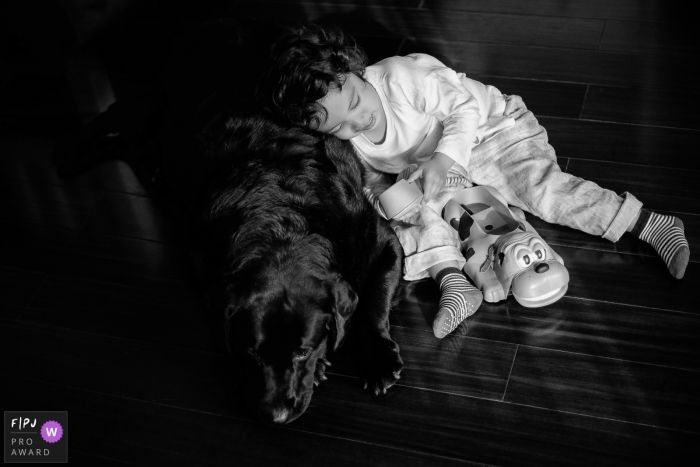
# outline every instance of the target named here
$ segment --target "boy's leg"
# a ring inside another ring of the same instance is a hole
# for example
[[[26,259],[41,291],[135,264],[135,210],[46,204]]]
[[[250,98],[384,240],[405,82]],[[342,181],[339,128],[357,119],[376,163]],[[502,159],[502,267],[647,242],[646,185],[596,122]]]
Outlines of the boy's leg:
[[[434,335],[439,338],[443,338],[454,330],[462,321],[476,312],[483,300],[483,294],[467,281],[456,261],[448,261],[434,266],[429,269],[429,273],[438,284],[441,291],[441,296],[439,304],[439,311],[434,319],[433,326]]]
[[[439,309],[433,324],[434,333],[438,338],[442,338],[454,330],[465,319],[473,314],[479,307],[483,300],[482,292],[469,283],[461,269],[466,261],[459,249],[459,240],[455,232],[436,211],[440,211],[442,206],[431,204],[421,204],[413,214],[399,221],[392,221],[392,225],[404,250],[404,280],[415,280],[431,277],[437,282],[441,290]],[[448,200],[452,192],[464,186],[448,185],[438,198]],[[462,177],[456,176],[450,179],[455,182]]]
[[[625,232],[632,229],[640,215],[642,204],[630,194],[620,196],[589,181],[561,172],[557,163],[554,150],[548,143],[546,131],[526,108],[519,96],[510,96],[505,110],[516,118],[515,126],[497,135],[473,150],[469,168],[469,175],[472,181],[478,184],[491,186],[499,190],[509,203],[528,211],[548,222],[564,225],[595,235],[602,236],[614,242]],[[655,235],[638,236],[652,244],[661,255],[660,248],[667,253],[663,241],[656,239],[683,238],[674,243],[682,248],[685,237],[673,217],[671,222],[656,224]],[[685,254],[661,254],[672,274],[678,278],[682,277],[689,254],[685,250]]]

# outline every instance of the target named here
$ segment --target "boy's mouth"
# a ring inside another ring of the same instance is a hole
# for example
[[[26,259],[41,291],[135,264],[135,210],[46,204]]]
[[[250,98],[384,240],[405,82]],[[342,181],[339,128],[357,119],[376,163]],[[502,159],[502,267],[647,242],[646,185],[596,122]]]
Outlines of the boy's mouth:
[[[368,123],[363,129],[362,131],[366,131],[371,130],[374,125],[375,121],[374,115],[372,115]]]

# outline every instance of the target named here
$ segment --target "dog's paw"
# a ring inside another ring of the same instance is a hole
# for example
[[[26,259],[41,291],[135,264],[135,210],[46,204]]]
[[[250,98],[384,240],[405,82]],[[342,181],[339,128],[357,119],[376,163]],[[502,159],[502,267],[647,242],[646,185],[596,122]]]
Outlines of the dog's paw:
[[[316,365],[314,376],[314,385],[318,386],[322,382],[328,379],[325,373],[326,369],[332,365],[325,357],[322,357],[317,360]]]
[[[365,356],[365,389],[368,389],[376,395],[383,394],[400,379],[403,366],[403,362],[400,356],[398,345],[390,339],[385,338],[381,338],[373,342],[369,343]]]

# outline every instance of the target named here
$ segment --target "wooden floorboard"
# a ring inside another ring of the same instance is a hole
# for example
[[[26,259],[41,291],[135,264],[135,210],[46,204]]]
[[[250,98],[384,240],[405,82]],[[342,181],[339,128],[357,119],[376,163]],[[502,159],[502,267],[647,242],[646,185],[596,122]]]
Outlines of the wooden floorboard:
[[[379,40],[375,37],[356,34],[353,37],[363,49],[367,55],[369,63],[375,63],[387,57],[398,55],[400,47],[404,40],[405,39],[399,37],[391,38],[383,38]]]
[[[524,46],[520,44],[507,44],[470,42],[465,38],[449,42],[422,39],[405,41],[398,54],[403,55],[420,52],[436,56],[456,70],[471,74],[517,78],[615,86],[631,86],[653,89],[670,89],[681,91],[696,92],[695,82],[692,77],[696,65],[684,57],[613,52],[596,50],[556,48],[545,45],[539,46]]]
[[[587,85],[544,81],[538,81],[469,74],[470,78],[495,87],[507,95],[517,95],[522,97],[528,109],[539,116],[560,117],[570,119],[579,119],[587,90]]]
[[[359,7],[352,4],[339,4],[272,2],[257,2],[247,11],[264,11],[267,17],[276,20],[317,21],[321,19],[334,20],[341,24],[347,24],[346,28],[353,34],[384,36],[405,36],[416,39],[437,39],[441,41],[468,41],[505,43],[514,42],[524,45],[539,45],[578,49],[597,49],[605,21],[591,19],[476,13],[405,8],[366,6]]]
[[[134,286],[104,282],[64,275],[50,275],[42,281],[41,286],[27,302],[20,318],[22,322],[56,326],[95,334],[165,345],[175,346],[197,350],[215,350],[209,341],[212,336],[199,310],[200,302],[198,297],[183,288],[178,295],[169,290],[157,290],[146,283]]]
[[[16,319],[46,279],[46,274],[31,271],[14,269],[8,268],[4,266],[0,268],[0,303],[2,303],[2,307],[0,307],[0,319],[8,321],[12,321]]]
[[[0,185],[0,209],[3,213],[4,220],[50,226],[74,230],[78,230],[85,224],[98,201],[102,197],[102,193],[78,188],[39,184],[4,179]]]
[[[557,252],[563,257],[570,276],[569,288],[567,294],[569,296],[630,305],[693,313],[700,312],[693,302],[688,299],[700,280],[700,272],[691,264],[686,272],[685,281],[674,280],[666,271],[661,258],[612,253],[603,251],[581,249],[561,246],[557,246]]]
[[[700,162],[693,154],[693,143],[700,135],[697,130],[676,129],[637,125],[622,125],[613,123],[542,117],[538,115],[538,120],[547,130],[550,143],[559,157],[606,162],[613,162],[646,166],[652,171],[657,167],[667,167],[681,169],[700,170]]]
[[[571,159],[566,167],[567,172],[599,184],[604,187],[620,193],[629,191],[642,200],[645,194],[661,197],[669,197],[684,198],[688,202],[692,202],[700,198],[700,193],[692,189],[693,181],[700,175],[700,171],[675,168],[648,166],[576,159]],[[664,206],[664,210],[672,210],[672,206]]]
[[[572,464],[595,460],[605,464],[632,465],[646,459],[683,458],[699,435],[674,432],[652,427],[572,414],[564,410],[544,410],[521,404],[492,402],[399,385],[385,397],[377,398],[362,391],[359,379],[333,375],[316,393],[314,406],[292,429],[329,437],[388,447],[411,453],[425,453],[457,459],[476,459],[480,462],[530,465],[550,461],[562,455],[561,449],[573,449],[587,457],[573,460]],[[197,354],[184,362],[171,350],[166,357],[172,364],[172,370],[160,360],[150,360],[153,348],[142,349],[115,339],[113,344],[84,335],[60,335],[54,332],[54,339],[47,339],[45,349],[18,348],[43,355],[56,346],[72,351],[68,358],[54,357],[32,372],[24,366],[25,377],[4,366],[3,374],[13,379],[16,391],[10,402],[40,402],[47,410],[73,406],[71,421],[76,450],[85,450],[89,439],[106,434],[124,424],[125,410],[136,426],[117,443],[106,442],[100,454],[128,459],[132,454],[142,466],[174,456],[172,462],[187,462],[181,456],[199,458],[204,455],[198,450],[175,448],[172,437],[191,436],[204,439],[198,417],[209,421],[201,422],[213,429],[224,423],[217,435],[226,439],[238,439],[233,428],[241,424],[226,419],[252,420],[234,396],[221,419],[199,414],[216,415],[211,387],[232,388],[230,382],[214,380],[208,393],[193,383],[207,371],[203,362],[214,354]],[[194,372],[191,384],[173,385],[168,373]],[[120,381],[120,375],[111,370],[113,365],[136,366],[128,381]],[[116,393],[134,391],[141,386],[149,391],[138,398],[118,398]],[[97,367],[82,349],[93,348],[105,363]],[[261,439],[248,439],[245,450],[251,455],[260,449]],[[70,377],[88,370],[92,379]],[[420,415],[425,409],[433,415],[427,420]],[[499,420],[499,426],[490,426],[493,416]],[[471,432],[468,438],[459,437],[460,431]],[[331,414],[339,412],[348,414],[340,419]],[[177,429],[179,423],[186,423],[188,430]],[[143,436],[150,431],[149,442],[144,443]],[[225,455],[220,446],[213,455]],[[443,423],[448,419],[454,420],[454,427]],[[206,404],[193,402],[193,394]],[[170,408],[191,408],[187,412]]]
[[[176,218],[159,215],[162,211],[162,206],[150,197],[118,193],[105,193],[93,210],[93,213],[82,226],[81,230],[96,234],[104,234],[141,239],[165,243],[175,243],[182,239],[182,227]]]
[[[697,395],[700,391],[700,373],[641,364],[610,358],[602,358],[519,345],[517,358],[514,364],[504,401],[609,419],[682,430],[695,431],[695,423],[700,415],[700,402]]]
[[[184,290],[188,290],[184,258],[180,248],[153,242],[117,237],[99,235],[21,223],[0,223],[6,233],[3,237],[4,241],[0,248],[3,258],[2,265],[13,268],[93,279],[122,284],[151,287],[157,290],[167,290],[179,295]]]
[[[585,2],[562,2],[555,0],[535,0],[525,3],[518,0],[503,0],[496,2],[488,0],[474,0],[467,2],[460,0],[425,0],[422,4],[423,8],[433,10],[454,10],[512,14],[551,16],[582,18],[613,19],[632,21],[654,22],[663,20],[660,14],[664,11],[662,2],[640,2],[633,0],[620,0],[613,3],[606,0],[589,0]]]
[[[581,118],[586,120],[607,121],[644,125],[700,130],[700,118],[694,110],[700,102],[700,93],[686,92],[681,92],[674,90],[653,90],[630,88],[616,88],[590,85],[582,113]]]
[[[673,23],[662,23],[650,24],[646,22],[614,21],[606,21],[605,29],[601,38],[600,49],[605,50],[638,53],[653,53],[680,57],[698,53],[698,42],[691,27],[683,27]]]
[[[113,192],[147,195],[147,192],[134,176],[128,165],[121,161],[110,161],[96,167],[88,173],[84,173],[69,179],[58,178],[54,168],[51,154],[56,140],[46,138],[45,134],[35,140],[24,137],[17,139],[13,138],[14,132],[9,130],[0,136],[0,152],[3,156],[0,160],[0,173],[3,179],[17,180],[35,183]]]
[[[619,193],[630,191],[650,209],[682,218],[692,252],[700,249],[700,198],[694,187],[700,171],[696,147],[700,124],[694,110],[698,95],[695,65],[698,43],[689,12],[661,1],[606,0],[566,1],[349,0],[162,2],[129,2],[114,10],[99,10],[111,22],[84,47],[76,42],[76,23],[56,4],[37,15],[23,2],[0,6],[2,17],[0,32],[0,107],[0,378],[8,388],[3,410],[68,410],[69,465],[102,466],[428,466],[693,465],[700,454],[700,315],[694,294],[700,284],[697,256],[692,256],[684,280],[673,280],[651,247],[626,234],[615,243],[527,215],[528,219],[564,259],[571,277],[566,297],[544,308],[525,308],[512,299],[485,305],[442,341],[432,334],[432,321],[439,308],[440,291],[433,280],[402,281],[390,321],[405,364],[401,380],[385,395],[376,397],[364,390],[352,329],[341,351],[328,356],[333,363],[305,415],[284,428],[262,423],[244,396],[245,383],[236,360],[222,350],[222,328],[205,315],[189,268],[180,225],[141,184],[125,162],[109,161],[71,179],[58,178],[52,164],[53,145],[93,116],[106,88],[119,98],[148,95],[160,78],[176,41],[198,21],[230,14],[239,20],[245,12],[284,23],[305,18],[331,19],[354,35],[373,61],[395,54],[430,53],[458,71],[509,94],[519,94],[546,129],[561,169]]]
[[[502,400],[504,394],[515,355],[516,345],[503,342],[464,338],[459,331],[445,339],[439,340],[434,338],[430,325],[415,329],[393,325],[392,337],[399,346],[405,365],[400,383],[405,386],[427,390],[493,400]],[[329,374],[339,374],[360,379],[362,375],[350,343],[346,349],[330,359],[333,364]]]
[[[572,353],[688,370],[697,372],[700,367],[700,349],[696,344],[700,326],[700,316],[695,314],[569,297],[564,297],[560,301],[545,308],[538,309],[526,308],[512,302],[484,305],[464,326],[463,335],[479,339],[523,345],[568,353]]]
[[[133,377],[134,368],[139,368],[139,360],[144,357],[143,347],[131,342],[87,333],[83,333],[61,328],[13,322],[0,326],[2,338],[2,348],[5,359],[2,370],[5,379],[11,380],[18,378],[28,378],[44,382],[50,382],[62,386],[103,392],[122,396],[129,386]],[[35,363],[27,365],[28,360]]]
[[[120,462],[143,466],[170,464],[194,466],[233,465],[264,465],[307,466],[311,460],[319,465],[358,466],[375,465],[405,465],[411,467],[430,465],[462,466],[477,465],[471,462],[427,454],[413,449],[397,449],[371,442],[360,442],[300,429],[270,426],[258,422],[221,416],[211,413],[184,409],[167,402],[153,403],[96,392],[76,389],[66,390],[62,386],[17,378],[18,394],[13,399],[19,403],[40,400],[50,408],[73,406],[81,408],[71,412],[71,448],[70,460],[93,462],[96,457],[100,463],[91,465],[121,465]],[[47,390],[54,394],[49,400],[46,396]],[[104,446],[115,445],[106,453]],[[78,452],[73,458],[73,450]]]
[[[680,460],[695,448],[683,445],[696,439],[697,435],[674,432],[653,427],[631,424],[514,404],[457,396],[439,392],[421,390],[399,385],[385,397],[378,399],[358,391],[360,384],[359,380],[337,377],[331,379],[316,392],[319,410],[313,410],[297,425],[303,430],[323,433],[344,438],[366,440],[385,445],[444,455],[451,458],[468,459],[489,464],[506,465],[539,465],[552,463],[564,455],[569,465],[589,465],[593,462],[605,465],[632,465],[660,461],[662,451]],[[332,416],[333,412],[347,414],[341,421]],[[569,457],[564,452],[577,452],[577,457]],[[421,413],[430,413],[431,417],[425,418]],[[320,410],[322,406],[331,410]]]
[[[631,465],[664,460],[677,463],[695,450],[691,443],[698,441],[698,435],[551,410],[545,410],[519,404],[488,401],[398,386],[387,396],[378,398],[362,392],[359,379],[333,376],[317,390],[314,407],[290,429],[258,425],[234,399],[222,418],[206,411],[182,410],[179,398],[153,403],[75,388],[69,388],[36,378],[13,378],[18,390],[11,402],[43,401],[48,410],[67,406],[76,407],[71,420],[72,447],[90,453],[128,426],[127,433],[121,433],[119,446],[110,449],[110,455],[142,465],[157,465],[165,461],[207,465],[208,460],[220,465],[223,457],[234,459],[275,453],[273,460],[284,454],[278,450],[258,453],[257,444],[263,440],[244,434],[256,427],[291,449],[295,444],[290,442],[298,432],[323,436],[322,441],[342,445],[344,440],[354,440],[386,457],[397,451],[416,460],[434,455],[451,459],[474,459],[480,462],[499,464],[538,465],[551,462],[573,449],[579,456],[568,459],[571,465],[586,465],[593,461],[607,465]],[[426,409],[434,415],[426,420],[419,415]],[[299,462],[302,454],[297,451],[290,463]],[[192,448],[196,439],[210,441]],[[442,423],[446,419],[454,420],[452,426]],[[464,431],[471,433],[467,438],[459,435]],[[345,413],[340,419],[332,413]],[[494,418],[500,422],[493,426]]]

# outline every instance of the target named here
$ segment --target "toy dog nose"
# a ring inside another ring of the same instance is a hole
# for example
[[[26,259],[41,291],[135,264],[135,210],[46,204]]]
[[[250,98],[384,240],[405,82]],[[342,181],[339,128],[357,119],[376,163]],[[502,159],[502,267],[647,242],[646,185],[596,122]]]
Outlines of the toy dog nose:
[[[544,263],[538,263],[534,268],[535,272],[538,273],[544,273],[548,271],[550,269],[549,268],[548,264]]]

